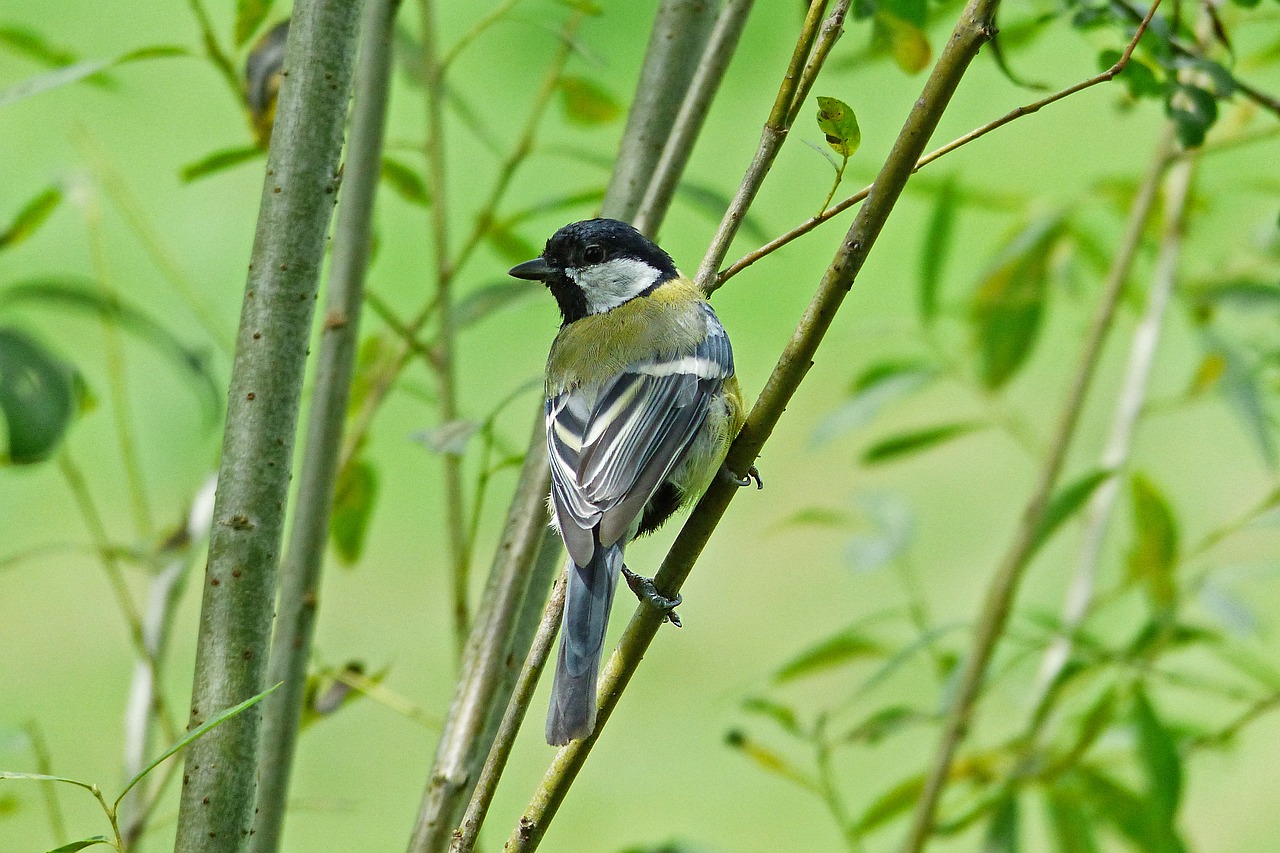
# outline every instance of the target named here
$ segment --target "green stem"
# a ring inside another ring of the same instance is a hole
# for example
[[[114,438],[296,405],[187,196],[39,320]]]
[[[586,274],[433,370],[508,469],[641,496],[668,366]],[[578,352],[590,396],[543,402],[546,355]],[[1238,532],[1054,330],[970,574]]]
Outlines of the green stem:
[[[359,333],[365,278],[371,248],[373,207],[380,177],[381,154],[391,75],[394,22],[401,0],[369,0],[364,14],[343,189],[332,246],[332,263],[327,285],[323,324],[298,488],[285,557],[280,565],[279,598],[267,680],[284,686],[264,703],[262,749],[267,759],[260,769],[255,832],[249,849],[255,853],[273,853],[279,846],[286,810],[286,800],[305,697],[308,664],[313,643],[319,591]]]
[[[260,693],[264,684],[276,590],[275,584],[311,321],[327,231],[340,178],[339,160],[348,103],[361,3],[348,0],[301,0],[295,5],[286,48],[284,77],[269,155],[234,360],[201,611],[189,724],[193,728]],[[186,753],[175,850],[186,853],[204,850],[244,851],[252,831],[259,763],[260,705],[256,705],[191,744]]]

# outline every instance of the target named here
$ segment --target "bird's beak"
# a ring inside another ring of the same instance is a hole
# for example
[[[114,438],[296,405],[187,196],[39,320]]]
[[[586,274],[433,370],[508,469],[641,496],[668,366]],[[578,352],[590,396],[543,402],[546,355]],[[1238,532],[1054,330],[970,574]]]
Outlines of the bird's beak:
[[[544,258],[538,257],[515,266],[509,270],[509,275],[517,278],[534,281],[544,281],[552,274],[552,270]]]

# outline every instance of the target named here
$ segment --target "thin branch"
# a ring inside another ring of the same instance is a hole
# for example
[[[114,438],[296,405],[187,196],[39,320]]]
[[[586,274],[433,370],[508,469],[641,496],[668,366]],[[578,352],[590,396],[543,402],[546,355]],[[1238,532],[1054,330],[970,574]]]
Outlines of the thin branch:
[[[1045,653],[1036,682],[1036,705],[1044,697],[1068,661],[1073,647],[1072,639],[1088,613],[1101,554],[1120,487],[1120,472],[1128,461],[1135,429],[1146,402],[1148,384],[1163,326],[1167,307],[1175,287],[1195,160],[1180,157],[1169,169],[1165,180],[1164,221],[1156,265],[1148,291],[1145,310],[1132,339],[1127,366],[1115,407],[1110,433],[1099,461],[1100,469],[1111,473],[1097,488],[1085,509],[1083,538],[1075,572],[1070,582],[1061,617],[1061,630]]]
[[[236,347],[201,613],[189,723],[192,728],[261,692],[268,658],[279,557],[307,348],[325,241],[340,176],[339,159],[347,110],[361,4],[340,0],[312,0],[296,4],[289,29],[284,75],[270,149]],[[231,853],[245,849],[251,834],[257,784],[261,709],[256,705],[193,742],[187,749],[176,843],[177,850],[206,850],[211,843]]]
[[[812,54],[825,56],[841,33],[844,18],[851,0],[839,0],[831,15],[834,26],[825,26],[822,19],[828,0],[812,0],[794,50],[750,165],[726,211],[701,263],[694,281],[709,293],[719,267],[740,227],[742,221],[779,152],[790,128],[798,93],[806,84],[811,85],[818,69],[810,69],[808,64]]]
[[[935,813],[957,750],[971,724],[978,696],[996,645],[1002,635],[1019,584],[1034,556],[1040,529],[1096,369],[1156,197],[1162,176],[1168,165],[1172,134],[1167,125],[1152,167],[1134,201],[1125,233],[1113,262],[1092,321],[1037,482],[1023,510],[1013,540],[989,584],[960,679],[947,714],[943,732],[914,813],[903,853],[920,853],[933,833]]]
[[[509,759],[512,748],[555,640],[563,613],[565,590],[565,581],[563,573],[554,588],[531,645],[530,650],[502,719],[491,749],[481,771],[475,790],[450,845],[450,853],[471,853],[494,796],[499,778]]]
[[[1034,113],[1047,106],[1071,95],[1113,79],[1127,66],[1140,39],[1152,20],[1161,0],[1156,0],[1142,20],[1123,53],[1111,67],[1087,79],[1034,102],[1014,109],[1000,117],[977,128],[921,157],[913,168],[913,173],[951,152],[1017,119]],[[724,285],[728,280],[753,264],[867,198],[873,187],[868,186],[741,258],[719,273],[704,288],[709,293]]]
[[[512,11],[521,0],[505,0],[475,23],[470,30],[463,34],[451,48],[443,54],[439,61],[439,65],[442,73],[446,72],[459,55],[486,31]]]
[[[647,190],[688,93],[716,17],[717,3],[682,0],[661,0],[657,10],[611,178],[602,206],[605,216],[630,222],[638,217]],[[659,221],[650,215],[649,222],[655,231]]]
[[[958,22],[884,164],[870,198],[857,215],[812,300],[725,460],[732,471],[746,471],[758,456],[812,363],[816,351],[881,231],[928,140],[973,58],[992,33],[996,0],[971,0]],[[586,739],[573,742],[559,752],[506,845],[509,851],[534,851],[581,768],[665,617],[645,603],[637,610],[601,676],[596,730]],[[665,596],[675,596],[737,491],[737,487],[717,479],[701,499],[677,537],[654,580],[658,590]]]
[[[371,250],[373,207],[379,183],[383,139],[391,77],[394,22],[401,0],[369,0],[364,10],[349,140],[344,171],[346,177],[337,216],[317,364],[298,488],[285,557],[281,562],[277,616],[267,677],[268,684],[282,683],[281,689],[264,703],[261,750],[268,758],[260,768],[255,830],[249,849],[255,853],[272,853],[279,848],[285,815],[287,795],[305,697],[308,664],[313,643],[320,585],[356,352],[365,279]]]
[[[641,232],[651,236],[656,234],[656,224],[664,219],[682,174],[729,63],[735,53],[743,29],[755,0],[730,0],[720,11],[689,86],[689,93],[683,100],[672,124],[660,157],[654,168],[643,197],[632,223]]]

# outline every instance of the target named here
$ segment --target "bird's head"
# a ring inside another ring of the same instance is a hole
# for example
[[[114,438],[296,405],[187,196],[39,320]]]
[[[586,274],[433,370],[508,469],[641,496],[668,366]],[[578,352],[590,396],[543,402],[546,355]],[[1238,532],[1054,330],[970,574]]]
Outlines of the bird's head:
[[[539,257],[512,268],[509,275],[523,279],[543,282],[556,298],[566,325],[589,315],[604,313],[630,300],[647,294],[664,282],[676,278],[679,274],[670,256],[629,224],[617,220],[601,218],[581,221],[564,226],[553,235]]]

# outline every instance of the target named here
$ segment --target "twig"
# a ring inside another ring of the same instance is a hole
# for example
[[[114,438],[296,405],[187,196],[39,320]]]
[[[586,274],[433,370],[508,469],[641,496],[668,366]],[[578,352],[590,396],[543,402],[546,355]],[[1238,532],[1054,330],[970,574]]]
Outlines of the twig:
[[[714,22],[717,4],[679,0],[661,0],[656,14],[611,178],[602,206],[605,216],[631,222],[639,216],[645,195],[691,85]],[[648,222],[655,232],[658,224],[651,216]]]
[[[837,24],[833,27],[823,26],[823,17],[828,0],[812,0],[794,50],[750,165],[726,211],[701,263],[695,279],[696,283],[709,293],[719,267],[740,227],[742,221],[779,152],[790,128],[798,92],[805,91],[804,83],[811,85],[817,70],[807,66],[811,53],[826,55],[831,45],[814,47],[815,42],[833,41],[839,37],[844,16],[849,6],[849,0],[839,0],[830,18]]]
[[[689,92],[679,107],[660,157],[654,167],[645,192],[632,223],[641,232],[651,236],[656,234],[656,224],[663,220],[682,174],[729,63],[735,53],[743,29],[755,0],[729,0],[719,13],[689,87]]]
[[[496,791],[498,781],[505,766],[558,632],[563,611],[565,592],[564,574],[556,583],[525,662],[470,801],[449,847],[450,853],[471,853]]]
[[[994,30],[992,19],[997,0],[970,0],[882,168],[872,194],[855,219],[733,446],[726,461],[731,471],[746,471],[753,463],[809,369],[817,349],[855,279],[967,67]],[[508,851],[534,851],[551,821],[663,620],[663,615],[648,605],[640,605],[602,674],[596,728],[591,736],[561,749],[507,843]],[[718,480],[708,489],[681,530],[655,578],[655,585],[663,596],[675,596],[737,491],[737,487]]]
[[[1083,622],[1092,600],[1098,564],[1120,486],[1121,470],[1128,460],[1134,431],[1146,400],[1148,383],[1168,304],[1177,280],[1177,271],[1195,161],[1189,158],[1179,158],[1169,169],[1165,180],[1164,223],[1156,266],[1148,291],[1146,307],[1132,340],[1125,374],[1117,400],[1110,433],[1099,462],[1100,469],[1111,473],[1090,498],[1084,514],[1084,531],[1079,558],[1066,596],[1061,619],[1062,629],[1046,651],[1038,674],[1034,694],[1038,705],[1068,661],[1073,645],[1072,638]]]
[[[945,721],[943,732],[914,813],[904,849],[904,853],[920,853],[933,833],[935,812],[956,751],[972,721],[977,698],[995,647],[1002,635],[1016,591],[1036,549],[1039,530],[1064,461],[1117,308],[1168,163],[1172,134],[1166,125],[1154,164],[1135,197],[1125,233],[1107,278],[1044,461],[1035,486],[1022,513],[1014,537],[989,586],[976,624],[973,641]]]
[[[25,723],[23,727],[36,763],[36,772],[48,776],[53,775],[52,756],[42,730],[37,720],[33,718]],[[57,795],[58,783],[49,781],[41,783],[41,787],[55,844],[62,844],[67,835],[66,820]]]
[[[286,810],[286,799],[305,696],[308,663],[314,636],[318,599],[359,332],[365,278],[371,249],[373,207],[379,183],[382,147],[391,76],[394,23],[401,0],[369,0],[364,10],[344,182],[332,246],[332,264],[327,286],[319,352],[298,488],[285,557],[281,562],[276,622],[267,677],[268,684],[283,683],[281,689],[263,704],[262,751],[268,758],[260,768],[255,833],[249,847],[255,853],[273,853],[279,846]]]
[[[522,0],[505,0],[479,20],[465,33],[456,42],[439,60],[439,65],[442,72],[446,72],[459,55],[486,31],[509,13]]]
[[[1159,6],[1160,0],[1155,1],[1143,19],[1123,53],[1111,67],[1093,76],[1032,103],[1018,107],[1002,116],[969,132],[921,157],[912,171],[917,171],[949,153],[1017,119],[1035,113],[1044,107],[1083,90],[1114,79],[1130,61],[1133,52]],[[719,273],[704,289],[713,292],[744,269],[867,198],[873,187],[868,186],[741,258]]]
[[[281,541],[308,340],[326,235],[340,176],[338,165],[347,110],[361,4],[337,0],[312,0],[295,5],[286,49],[284,78],[272,137],[237,342],[201,612],[190,717],[193,727],[261,692],[264,681],[274,606],[276,570]],[[179,850],[206,850],[211,842],[231,853],[244,849],[252,831],[258,764],[261,709],[256,705],[190,744],[186,754],[176,845]]]

